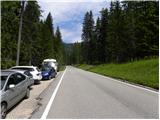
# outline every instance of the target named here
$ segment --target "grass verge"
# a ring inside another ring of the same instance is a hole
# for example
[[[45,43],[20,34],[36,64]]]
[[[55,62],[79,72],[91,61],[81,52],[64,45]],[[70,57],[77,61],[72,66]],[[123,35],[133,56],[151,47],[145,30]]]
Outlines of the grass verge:
[[[134,83],[146,86],[151,87],[155,89],[159,89],[159,76],[158,78],[159,72],[159,61],[157,57],[156,59],[144,60],[136,61],[123,64],[109,64],[93,65],[82,64],[80,65],[76,65],[76,67],[93,72],[107,76],[124,80]]]

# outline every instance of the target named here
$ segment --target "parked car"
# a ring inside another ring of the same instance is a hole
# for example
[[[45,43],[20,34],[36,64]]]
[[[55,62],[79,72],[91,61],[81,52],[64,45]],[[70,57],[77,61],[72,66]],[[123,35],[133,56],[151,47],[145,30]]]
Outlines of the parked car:
[[[31,87],[34,83],[33,75],[29,72],[31,71],[26,70],[14,69],[8,69],[11,71],[16,71],[26,75],[28,77],[29,81],[29,86]]]
[[[39,84],[41,79],[42,79],[41,71],[37,68],[39,67],[33,66],[15,66],[10,69],[15,69],[26,70],[31,71],[29,72],[33,75],[34,83],[37,84],[38,83]]]
[[[54,68],[57,73],[58,69],[58,64],[56,60],[54,59],[44,59],[42,63],[42,65],[46,65],[50,66]]]
[[[44,65],[43,67],[42,65],[42,79],[51,79],[56,76],[56,72],[54,68],[49,66]]]
[[[1,88],[0,92],[1,98],[1,118],[5,118],[7,113],[7,109],[8,110],[12,107],[22,99],[25,98],[29,98],[30,94],[30,90],[28,84],[28,77],[25,75],[21,73],[14,71],[9,71],[5,70],[5,71],[2,70],[0,75],[1,77]]]

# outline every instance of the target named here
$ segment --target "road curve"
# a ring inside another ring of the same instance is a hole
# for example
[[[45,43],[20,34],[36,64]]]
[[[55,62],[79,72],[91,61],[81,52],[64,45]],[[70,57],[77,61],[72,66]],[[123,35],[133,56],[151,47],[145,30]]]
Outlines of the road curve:
[[[100,118],[98,119],[104,118],[108,119],[109,118],[159,118],[159,113],[158,109],[159,103],[158,93],[149,91],[128,85],[121,82],[118,82],[109,78],[79,69],[70,66],[66,68],[66,72],[64,76],[55,98],[50,108],[47,118],[51,119],[58,118],[82,118],[80,119],[87,118]]]

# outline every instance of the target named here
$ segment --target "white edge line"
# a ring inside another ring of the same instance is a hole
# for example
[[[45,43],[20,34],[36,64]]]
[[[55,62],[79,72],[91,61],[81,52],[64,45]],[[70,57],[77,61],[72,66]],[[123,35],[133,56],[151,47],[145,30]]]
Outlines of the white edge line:
[[[117,82],[128,85],[129,86],[133,87],[144,90],[154,93],[158,94],[160,93],[149,89],[138,86],[128,83],[118,80],[114,80],[114,79],[106,76],[102,76],[100,77],[104,77]]]
[[[129,86],[137,88],[148,91],[154,93],[158,94],[160,93],[149,89],[138,86],[130,84],[130,83],[123,82],[119,80],[116,80],[116,78],[114,79],[106,76],[100,75],[100,74],[88,71],[86,72],[89,72],[95,74],[104,78],[106,78],[120,83],[125,84]],[[85,71],[87,70],[85,70],[78,68],[79,69]]]
[[[67,68],[66,68],[62,76],[61,77],[61,78],[53,93],[47,105],[47,106],[44,111],[42,117],[41,115],[41,119],[46,119],[50,109],[53,101],[54,101],[56,95],[61,83]]]

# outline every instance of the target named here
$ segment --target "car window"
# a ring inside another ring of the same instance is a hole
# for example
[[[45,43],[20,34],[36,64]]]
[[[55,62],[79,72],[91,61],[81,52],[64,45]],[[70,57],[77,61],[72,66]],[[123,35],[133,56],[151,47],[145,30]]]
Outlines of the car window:
[[[52,64],[52,62],[44,62],[44,66],[45,65],[51,66]]]
[[[9,78],[5,89],[7,89],[5,90],[9,89],[9,85],[13,84],[16,85],[15,80],[15,74],[12,74]]]
[[[16,80],[15,78],[15,84],[17,84],[25,80],[27,78],[25,76],[19,73],[16,73],[15,76]]]
[[[8,76],[1,76],[1,91],[3,89],[4,85],[6,82]]]
[[[50,67],[47,67],[43,66],[42,69],[42,71],[50,71]]]
[[[25,71],[24,74],[31,77],[33,76],[29,71]]]

